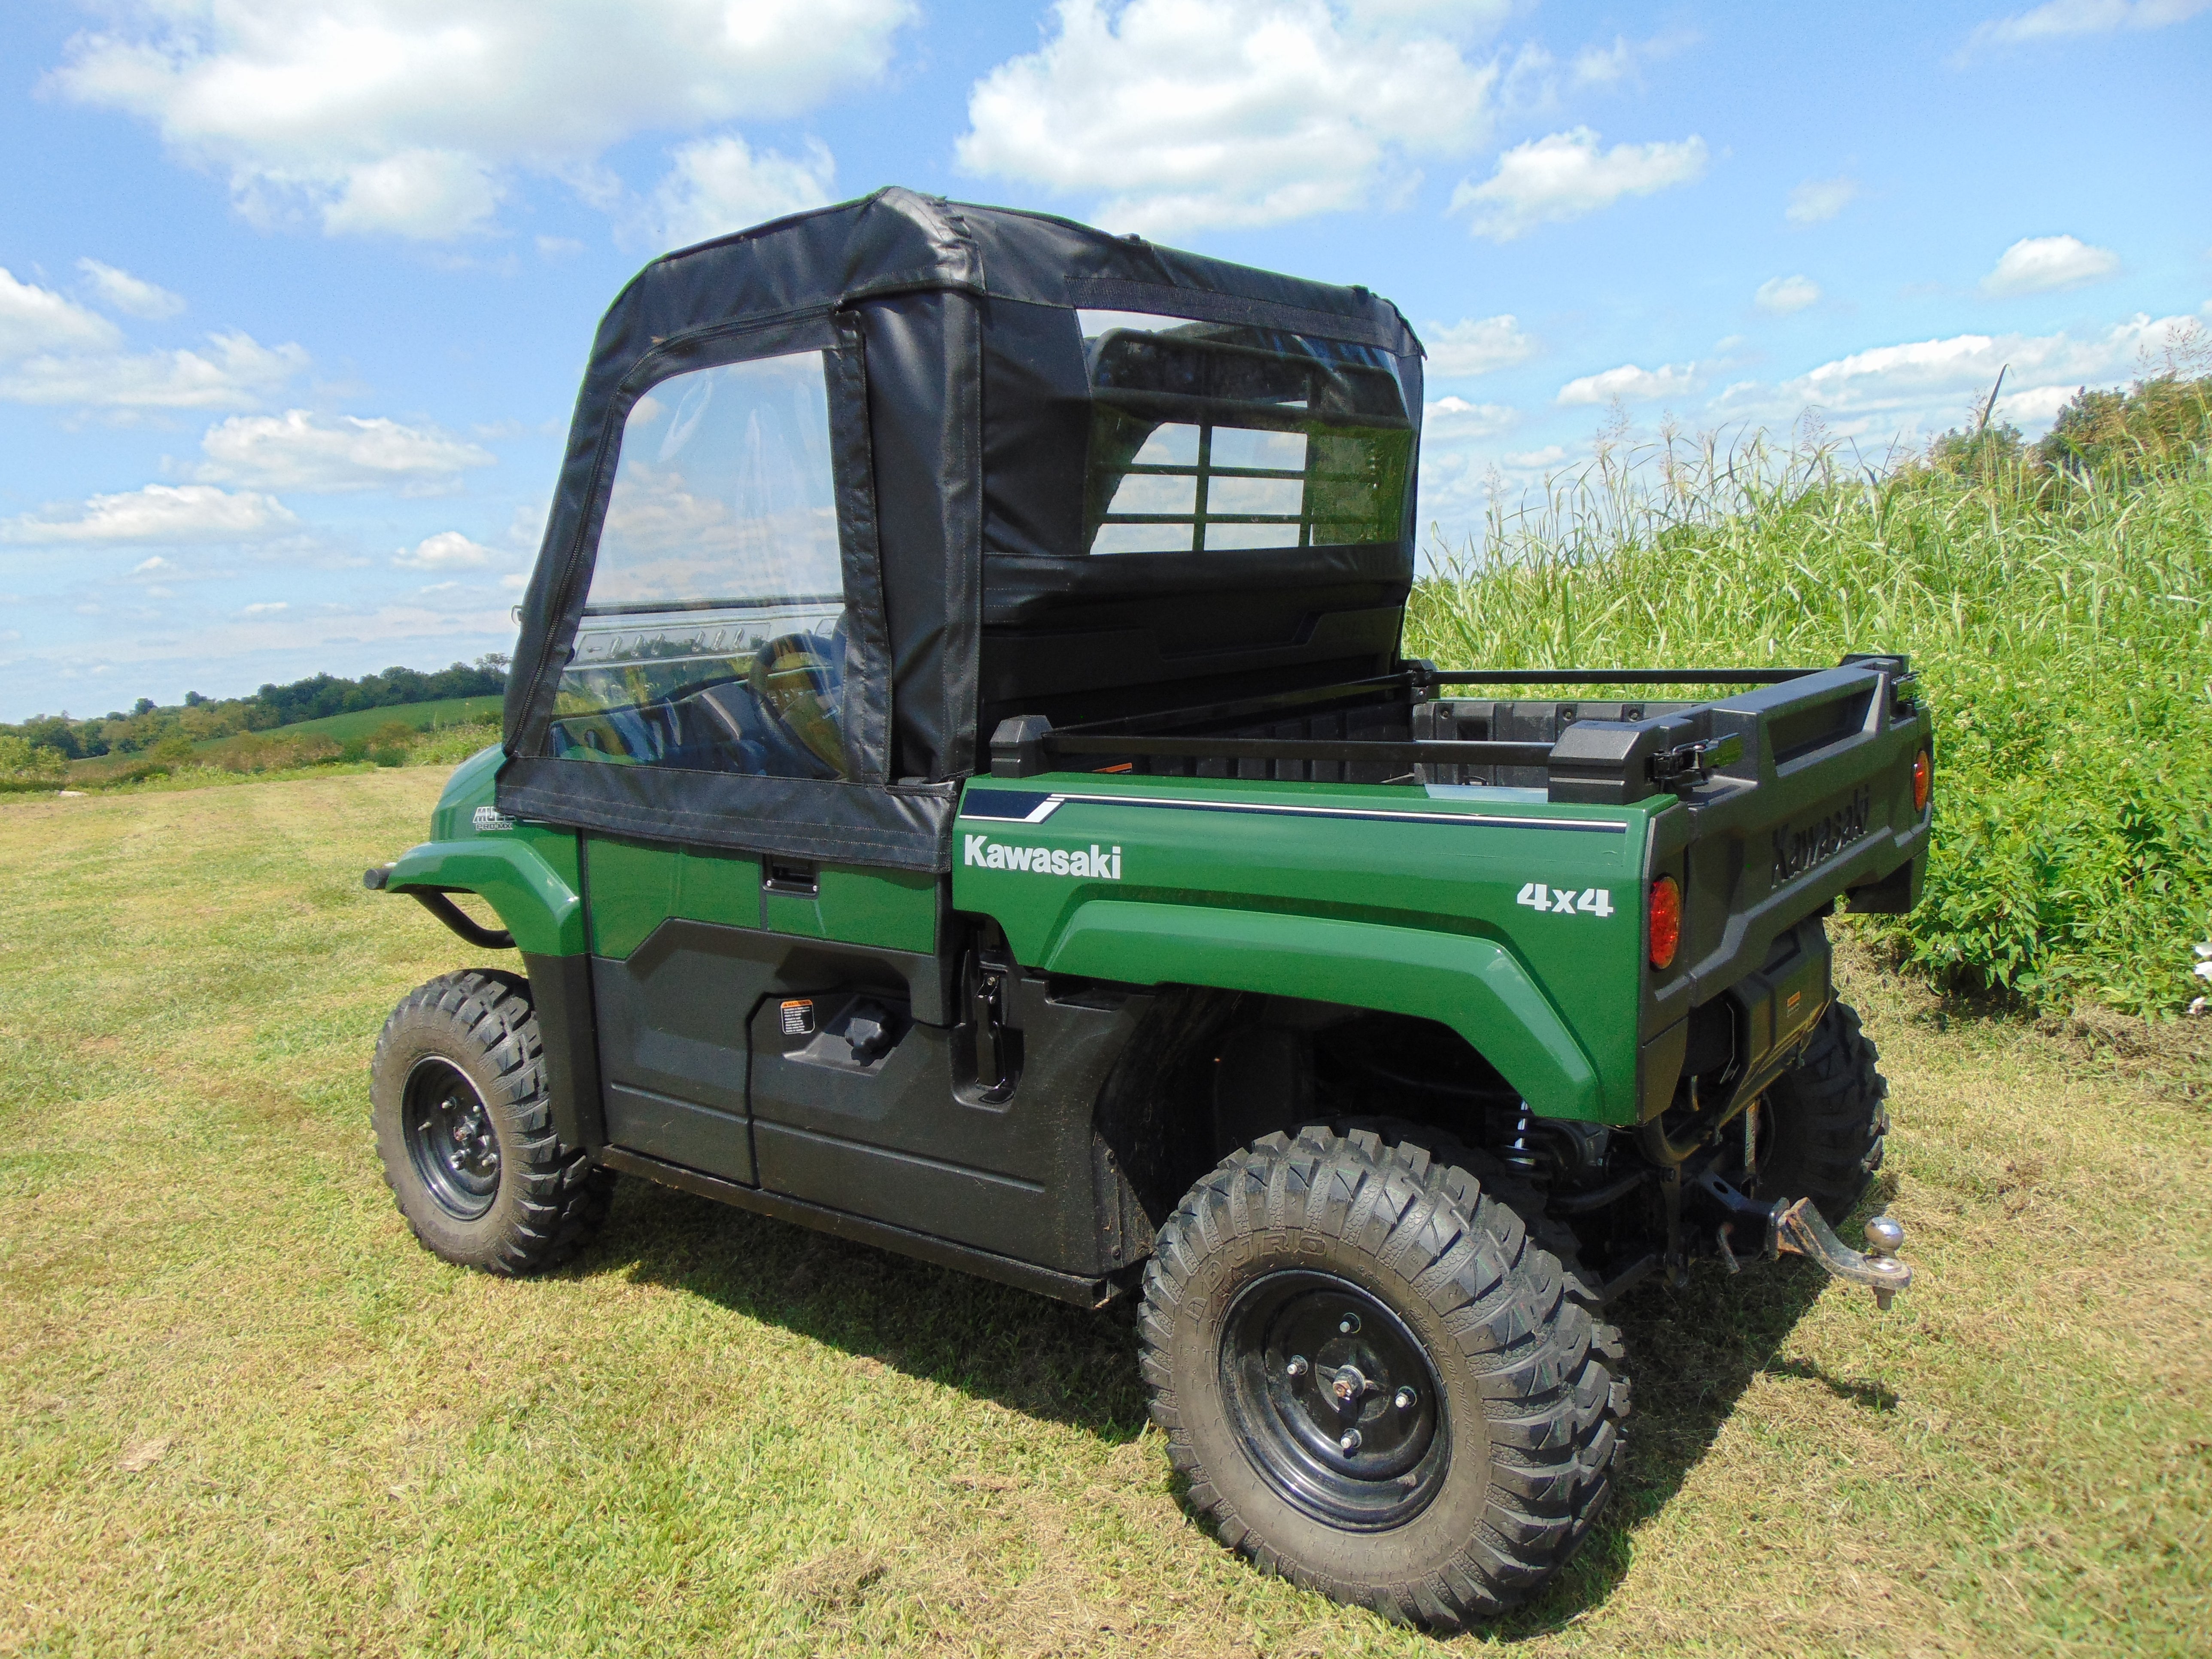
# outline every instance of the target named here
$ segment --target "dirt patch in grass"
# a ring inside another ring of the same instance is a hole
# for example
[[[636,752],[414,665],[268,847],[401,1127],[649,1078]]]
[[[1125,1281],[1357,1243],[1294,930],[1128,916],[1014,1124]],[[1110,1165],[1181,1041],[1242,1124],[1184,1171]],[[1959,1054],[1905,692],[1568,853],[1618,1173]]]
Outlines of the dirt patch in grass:
[[[440,778],[427,769],[16,806],[0,822],[0,1652],[321,1653],[1418,1655],[1439,1645],[1257,1575],[1188,1520],[1143,1405],[1129,1325],[629,1182],[599,1243],[550,1279],[512,1284],[450,1270],[413,1245],[381,1186],[367,1127],[365,1065],[385,1012],[414,983],[477,960],[415,907],[361,890],[359,870],[418,839]],[[1905,1223],[1919,1280],[1893,1313],[1802,1271],[1700,1272],[1683,1291],[1643,1291],[1624,1308],[1638,1393],[1620,1500],[1590,1547],[1540,1603],[1452,1647],[1565,1655],[2191,1653],[2211,1614],[2212,1125],[2177,1039],[1966,1016],[1896,985],[1847,949],[1844,973],[1885,1058],[1897,1127],[1881,1197]]]

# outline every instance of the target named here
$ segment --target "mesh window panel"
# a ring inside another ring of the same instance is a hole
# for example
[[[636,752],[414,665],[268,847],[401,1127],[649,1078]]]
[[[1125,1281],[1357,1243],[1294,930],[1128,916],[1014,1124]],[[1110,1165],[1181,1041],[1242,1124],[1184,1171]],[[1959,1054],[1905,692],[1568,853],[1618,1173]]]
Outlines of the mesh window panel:
[[[1413,436],[1390,356],[1375,348],[1247,326],[1087,311],[1080,313],[1094,400],[1085,495],[1085,546],[1093,554],[1261,550],[1396,540],[1413,464]]]

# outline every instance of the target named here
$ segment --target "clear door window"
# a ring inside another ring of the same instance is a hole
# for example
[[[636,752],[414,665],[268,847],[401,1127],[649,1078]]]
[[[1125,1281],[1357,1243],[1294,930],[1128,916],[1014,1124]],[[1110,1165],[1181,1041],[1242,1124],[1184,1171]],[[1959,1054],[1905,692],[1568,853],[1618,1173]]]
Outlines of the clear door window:
[[[816,351],[704,368],[662,381],[635,405],[627,421],[586,603],[556,702],[551,752],[560,758],[783,776],[836,778],[851,775],[843,736],[842,701],[848,634],[831,464],[824,354]]]

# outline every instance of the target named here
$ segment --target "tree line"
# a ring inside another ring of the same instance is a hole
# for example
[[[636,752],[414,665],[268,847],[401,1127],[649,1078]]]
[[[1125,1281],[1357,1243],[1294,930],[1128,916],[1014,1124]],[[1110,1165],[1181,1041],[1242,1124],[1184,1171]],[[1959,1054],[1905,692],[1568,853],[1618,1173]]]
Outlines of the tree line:
[[[447,699],[500,695],[505,690],[508,658],[491,653],[470,664],[457,662],[442,670],[422,671],[397,665],[354,680],[322,673],[285,684],[264,684],[249,698],[216,699],[189,690],[181,704],[164,706],[141,696],[129,710],[113,710],[101,716],[75,718],[65,711],[0,726],[1,750],[48,751],[54,763],[106,755],[147,753],[166,741],[195,742],[248,732],[262,732],[341,714]]]

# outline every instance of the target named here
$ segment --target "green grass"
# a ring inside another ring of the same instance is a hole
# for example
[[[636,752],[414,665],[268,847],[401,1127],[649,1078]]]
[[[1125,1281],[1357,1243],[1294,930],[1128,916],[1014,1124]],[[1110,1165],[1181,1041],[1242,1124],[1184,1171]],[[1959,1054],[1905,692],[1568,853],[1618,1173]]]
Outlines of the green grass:
[[[1777,455],[1754,443],[1735,453],[1674,445],[1639,456],[1608,452],[1524,506],[1492,509],[1484,557],[1448,560],[1445,574],[1416,586],[1406,649],[1455,667],[1826,665],[1849,650],[1908,652],[1936,717],[1938,810],[1927,901],[1905,927],[1886,934],[1913,963],[1948,985],[2002,988],[2045,1008],[2094,1000],[2146,1016],[2172,1015],[2206,986],[2191,975],[2191,945],[2212,937],[2212,469],[2203,453],[2125,483],[2055,480],[2014,464],[1965,478],[1916,468],[1881,476],[1857,472],[1832,449]]]
[[[220,788],[25,800],[0,813],[0,1654],[839,1654],[1423,1655],[1437,1644],[1259,1576],[1183,1517],[1158,1435],[1146,1430],[1128,1326],[632,1182],[580,1261],[544,1281],[508,1283],[446,1267],[412,1243],[380,1183],[368,1123],[365,1067],[386,1012],[414,983],[488,956],[465,949],[414,906],[362,890],[359,869],[418,839],[443,774],[416,767]],[[1893,1314],[1800,1271],[1699,1272],[1684,1292],[1639,1291],[1625,1313],[1637,1389],[1630,1465],[1613,1514],[1560,1586],[1496,1632],[1457,1644],[1529,1655],[2192,1654],[2212,1613],[2212,1139],[2200,1024],[2033,1024],[1965,1017],[1846,953],[1847,986],[1884,1051],[1897,1127],[1882,1183],[1921,1278]]]
[[[294,737],[320,733],[340,744],[368,738],[384,726],[396,722],[419,732],[452,726],[496,723],[504,700],[499,696],[487,696],[441,700],[356,711],[287,725],[258,735]],[[204,751],[234,741],[234,738],[209,739],[194,745]]]

